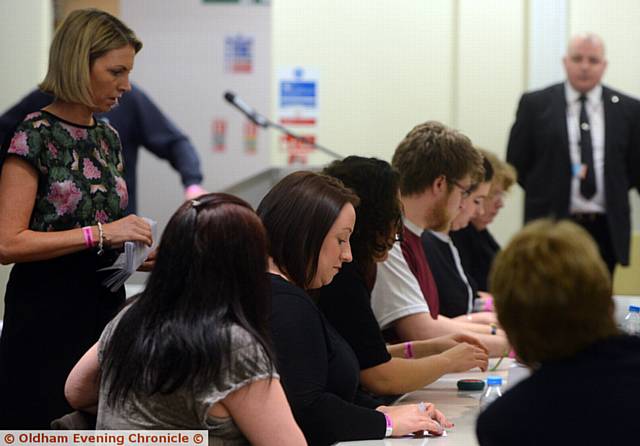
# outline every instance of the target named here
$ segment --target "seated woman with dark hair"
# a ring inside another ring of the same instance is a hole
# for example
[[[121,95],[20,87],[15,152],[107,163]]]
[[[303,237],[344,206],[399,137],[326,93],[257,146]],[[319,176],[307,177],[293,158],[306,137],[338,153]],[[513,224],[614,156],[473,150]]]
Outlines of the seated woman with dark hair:
[[[421,388],[433,382],[445,373],[462,372],[475,367],[486,369],[488,359],[487,349],[474,338],[466,335],[453,335],[395,345],[386,346],[370,304],[372,287],[375,281],[376,264],[385,260],[402,227],[401,206],[398,196],[399,186],[399,175],[387,162],[373,158],[352,156],[332,163],[322,172],[342,181],[348,187],[358,194],[360,203],[356,210],[356,222],[351,239],[353,263],[345,264],[330,284],[318,290],[319,306],[329,321],[350,345],[358,358],[361,383],[364,388],[378,395],[401,394]]]
[[[351,262],[350,237],[354,228],[358,197],[334,178],[310,172],[296,172],[285,177],[264,197],[257,210],[262,219],[270,239],[269,277],[271,281],[272,295],[271,325],[278,366],[286,393],[296,419],[309,443],[313,445],[325,445],[347,440],[380,439],[390,435],[401,436],[417,431],[427,430],[437,433],[451,426],[432,404],[387,407],[361,397],[354,403],[359,383],[359,369],[357,357],[347,343],[325,318],[306,291],[329,285],[344,263]]]
[[[267,266],[266,235],[259,218],[246,202],[228,194],[209,194],[183,204],[173,216],[163,234],[155,267],[143,292],[107,325],[98,343],[91,348],[76,365],[67,379],[65,393],[73,408],[85,410],[97,409],[97,429],[209,429],[209,445],[266,444],[304,445],[305,440],[293,417],[273,364],[266,319],[268,308],[268,282],[263,274]]]
[[[533,375],[518,384],[489,406],[478,418],[477,435],[481,445],[512,445],[553,444],[557,445],[608,444],[615,445],[638,444],[636,430],[640,405],[637,390],[640,386],[640,337],[620,335],[613,318],[614,307],[610,275],[593,240],[583,228],[568,221],[558,222],[540,220],[527,225],[496,258],[491,275],[491,286],[498,318],[520,360],[533,369]]]

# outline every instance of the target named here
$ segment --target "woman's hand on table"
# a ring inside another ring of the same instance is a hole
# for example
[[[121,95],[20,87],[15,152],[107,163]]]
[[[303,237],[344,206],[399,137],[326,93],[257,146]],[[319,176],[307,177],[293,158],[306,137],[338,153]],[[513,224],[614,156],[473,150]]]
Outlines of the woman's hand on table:
[[[438,353],[444,352],[462,343],[466,343],[477,347],[484,351],[488,354],[488,349],[480,340],[473,336],[459,333],[461,334],[451,334],[433,338],[424,342],[431,344],[432,348]]]
[[[427,431],[435,435],[441,435],[444,429],[454,427],[440,411],[436,410],[434,405],[429,403],[422,403],[420,404],[410,404],[394,406],[379,406],[377,410],[384,413],[390,417],[393,427],[392,436],[396,437],[410,434],[417,432]]]

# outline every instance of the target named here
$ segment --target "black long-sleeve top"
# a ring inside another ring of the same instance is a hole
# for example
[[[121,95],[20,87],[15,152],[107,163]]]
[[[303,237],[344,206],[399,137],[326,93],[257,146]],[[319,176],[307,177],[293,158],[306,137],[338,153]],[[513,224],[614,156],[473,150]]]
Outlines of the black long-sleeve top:
[[[388,362],[392,356],[388,353],[382,333],[371,307],[371,294],[362,275],[358,270],[355,263],[343,264],[340,271],[329,285],[324,286],[318,291],[319,307],[327,319],[343,338],[347,341],[354,352],[359,362],[360,369],[364,370]]]
[[[355,405],[359,379],[359,364],[354,352],[328,322],[308,294],[298,287],[276,275],[270,274],[272,298],[271,330],[277,357],[277,364],[283,386],[295,418],[310,445],[328,445],[339,441],[377,439],[384,438],[386,427],[385,415],[374,409],[378,403],[374,400],[368,401],[359,394]]]
[[[488,276],[493,261],[500,249],[499,245],[487,229],[481,230],[476,229],[472,223],[465,228],[451,233],[451,237],[460,255],[461,262],[465,271],[473,280],[480,291],[488,291]]]
[[[96,115],[96,118],[106,120],[118,131],[122,145],[125,168],[125,177],[129,198],[126,214],[135,213],[137,208],[136,182],[138,151],[139,147],[143,146],[160,158],[167,160],[180,175],[184,187],[201,183],[203,178],[200,168],[200,161],[196,150],[188,138],[162,113],[158,107],[139,87],[132,85],[132,90],[122,96],[118,106],[106,113]],[[0,143],[11,137],[14,129],[27,114],[39,110],[52,102],[53,97],[38,90],[34,90],[0,116]]]

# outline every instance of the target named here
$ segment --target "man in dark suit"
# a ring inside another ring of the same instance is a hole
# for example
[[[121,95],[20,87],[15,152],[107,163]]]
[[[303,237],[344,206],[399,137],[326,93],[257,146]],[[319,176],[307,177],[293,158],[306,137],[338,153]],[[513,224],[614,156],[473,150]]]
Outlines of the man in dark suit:
[[[640,160],[640,102],[619,92],[602,85],[601,80],[607,66],[603,41],[597,36],[589,33],[572,37],[563,61],[567,76],[566,82],[522,95],[515,122],[511,130],[507,153],[507,161],[515,166],[518,172],[518,181],[525,191],[525,222],[541,217],[570,218],[585,228],[597,242],[601,254],[612,274],[616,263],[628,265],[631,227],[628,194],[630,188],[639,186],[638,164]]]

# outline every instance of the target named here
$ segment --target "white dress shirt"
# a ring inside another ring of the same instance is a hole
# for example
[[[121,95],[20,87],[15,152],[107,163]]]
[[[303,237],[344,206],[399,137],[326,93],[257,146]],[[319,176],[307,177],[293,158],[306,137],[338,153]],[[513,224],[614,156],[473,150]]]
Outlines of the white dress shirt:
[[[579,175],[581,163],[580,143],[580,114],[581,104],[579,99],[581,94],[565,81],[566,115],[572,173],[570,208],[570,213],[606,213],[604,174],[604,150],[605,136],[604,105],[602,97],[602,86],[598,85],[585,94],[587,98],[585,105],[589,120],[592,142],[596,187],[596,193],[591,199],[587,199],[580,194],[580,179]]]

